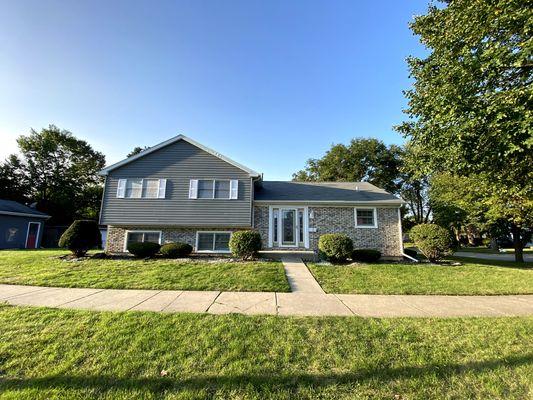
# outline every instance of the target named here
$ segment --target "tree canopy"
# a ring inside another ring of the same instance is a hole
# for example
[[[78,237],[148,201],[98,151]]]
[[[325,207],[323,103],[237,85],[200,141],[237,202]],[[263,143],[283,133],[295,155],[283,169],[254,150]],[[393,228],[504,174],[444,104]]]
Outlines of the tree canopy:
[[[105,166],[105,158],[103,154],[94,150],[88,143],[73,136],[71,132],[60,129],[53,125],[38,132],[32,129],[27,137],[23,135],[16,139],[22,156],[10,155],[0,167],[0,184],[5,193],[13,193],[12,198],[19,201],[36,202],[38,209],[52,215],[52,223],[69,223],[76,218],[97,218],[101,199],[102,181],[97,172]]]
[[[413,167],[423,175],[431,175],[445,171],[458,177],[466,177],[477,182],[479,188],[489,188],[481,192],[489,219],[505,218],[513,227],[515,238],[523,237],[522,232],[531,226],[533,219],[533,90],[532,36],[533,28],[531,6],[528,1],[508,0],[474,0],[470,1],[447,1],[445,7],[430,6],[428,14],[415,18],[411,28],[430,52],[426,58],[409,57],[408,62],[411,75],[415,81],[412,89],[405,92],[408,100],[407,114],[412,118],[398,127],[420,155],[413,160]],[[524,243],[515,242],[517,260],[521,260],[521,247]]]
[[[145,147],[136,146],[133,150],[128,153],[126,157],[128,158],[140,153],[145,150],[149,148],[150,147],[144,146]]]
[[[401,147],[394,145],[388,146],[378,139],[372,138],[354,138],[348,145],[340,144],[334,144],[321,159],[308,159],[304,169],[293,174],[293,181],[367,181],[395,194],[399,188],[399,169],[401,161]]]

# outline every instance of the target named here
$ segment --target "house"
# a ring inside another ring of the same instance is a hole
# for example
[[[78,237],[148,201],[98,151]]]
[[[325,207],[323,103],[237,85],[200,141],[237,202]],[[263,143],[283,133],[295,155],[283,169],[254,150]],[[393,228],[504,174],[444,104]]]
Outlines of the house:
[[[14,201],[0,199],[0,249],[14,249],[21,248],[34,249],[40,247],[43,233],[44,223],[50,216],[24,205]]]
[[[384,257],[399,258],[403,253],[399,207],[404,201],[366,182],[294,182],[264,181],[262,175],[183,135],[179,135],[122,161],[107,167],[100,172],[106,178],[99,224],[108,225],[107,252],[125,252],[129,242],[150,241],[161,243],[180,241],[191,244],[196,252],[216,253],[229,252],[228,243],[233,231],[245,229],[255,229],[261,234],[263,249],[282,250],[317,250],[319,236],[326,233],[344,233],[352,238],[355,248],[371,248],[380,250]]]

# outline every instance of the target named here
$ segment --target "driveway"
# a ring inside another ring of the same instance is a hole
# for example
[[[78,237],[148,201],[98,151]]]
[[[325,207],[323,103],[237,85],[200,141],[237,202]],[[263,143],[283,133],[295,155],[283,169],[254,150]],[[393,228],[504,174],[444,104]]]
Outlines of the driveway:
[[[454,256],[473,258],[483,259],[487,260],[506,261],[514,261],[515,259],[514,254],[501,254],[503,253],[497,254],[483,253],[465,252],[459,251],[453,254],[456,255]],[[524,262],[533,262],[533,254],[524,253]]]

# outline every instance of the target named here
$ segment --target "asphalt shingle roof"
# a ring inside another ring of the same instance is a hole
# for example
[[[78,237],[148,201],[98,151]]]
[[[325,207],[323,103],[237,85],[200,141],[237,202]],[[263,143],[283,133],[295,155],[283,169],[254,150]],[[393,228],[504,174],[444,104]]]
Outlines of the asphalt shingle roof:
[[[46,218],[50,216],[41,212],[17,202],[10,200],[6,200],[0,199],[0,214],[5,213],[16,213],[31,214],[37,217],[41,217]]]
[[[302,182],[280,181],[262,181],[262,187],[256,187],[254,199],[260,201],[325,201],[367,202],[372,201],[394,203],[400,204],[404,202],[395,196],[367,182]]]

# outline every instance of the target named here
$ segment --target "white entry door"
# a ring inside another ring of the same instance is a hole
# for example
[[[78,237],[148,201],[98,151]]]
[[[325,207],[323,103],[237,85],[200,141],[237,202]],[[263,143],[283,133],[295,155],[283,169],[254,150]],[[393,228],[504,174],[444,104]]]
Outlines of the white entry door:
[[[308,220],[306,207],[287,207],[280,206],[270,208],[270,227],[269,232],[270,236],[269,240],[271,247],[308,247]]]

